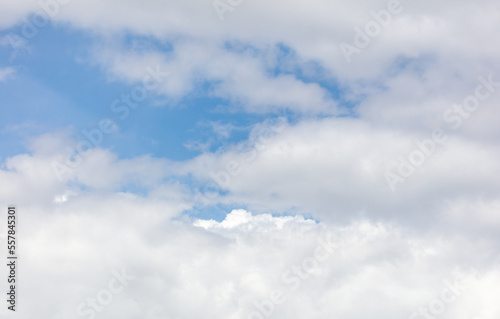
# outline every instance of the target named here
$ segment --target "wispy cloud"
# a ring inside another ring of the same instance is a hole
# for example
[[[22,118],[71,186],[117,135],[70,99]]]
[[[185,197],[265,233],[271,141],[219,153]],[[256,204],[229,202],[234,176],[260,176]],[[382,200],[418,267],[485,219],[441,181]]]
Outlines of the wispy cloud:
[[[0,68],[0,81],[5,81],[11,76],[14,74],[15,74],[16,70],[14,68],[10,67],[3,67],[5,68]]]

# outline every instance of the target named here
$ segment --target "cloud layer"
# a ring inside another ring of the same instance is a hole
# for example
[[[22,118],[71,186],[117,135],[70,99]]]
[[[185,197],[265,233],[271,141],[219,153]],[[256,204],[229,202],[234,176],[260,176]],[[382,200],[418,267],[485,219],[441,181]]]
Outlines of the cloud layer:
[[[106,95],[105,109],[89,108],[88,112],[128,117],[146,89],[152,107],[183,110],[187,99],[202,99],[199,105],[213,114],[236,114],[256,120],[245,127],[211,118],[197,123],[212,130],[214,135],[179,143],[200,153],[184,161],[144,154],[124,155],[119,149],[92,142],[85,134],[75,139],[74,130],[57,127],[29,136],[25,151],[3,155],[0,170],[0,206],[16,203],[19,209],[20,249],[19,312],[13,315],[1,307],[1,318],[226,318],[230,319],[297,318],[385,318],[494,319],[500,315],[495,297],[499,292],[499,156],[500,46],[498,40],[500,5],[492,0],[447,3],[431,1],[222,1],[99,1],[25,0],[0,4],[0,44],[7,61],[0,65],[0,85],[12,84],[28,67],[16,64],[20,56],[35,56],[43,44],[43,31],[66,30],[77,33],[89,44],[74,57],[74,62],[101,74],[109,88],[119,84],[132,88],[115,103]],[[122,122],[107,122],[119,138]],[[223,219],[204,217],[224,210]],[[138,125],[151,125],[135,114]],[[236,132],[248,132],[246,136],[232,139]],[[11,127],[27,127],[22,120]],[[213,141],[225,141],[216,150]],[[2,228],[0,239],[8,239]]]

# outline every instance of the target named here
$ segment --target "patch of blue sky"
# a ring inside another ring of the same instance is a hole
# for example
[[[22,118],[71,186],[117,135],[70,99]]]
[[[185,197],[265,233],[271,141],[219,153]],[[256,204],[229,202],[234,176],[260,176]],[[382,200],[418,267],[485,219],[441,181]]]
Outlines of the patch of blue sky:
[[[20,145],[26,135],[36,135],[71,128],[78,132],[99,120],[106,111],[111,100],[125,87],[121,84],[109,83],[98,68],[82,64],[77,60],[86,53],[85,45],[89,44],[89,39],[83,35],[60,27],[49,26],[39,30],[37,35],[28,41],[29,50],[20,54],[12,54],[15,49],[9,46],[0,47],[2,57],[9,55],[9,66],[16,69],[16,73],[0,85],[0,109],[2,114],[0,118],[1,134],[7,134],[5,139]],[[19,26],[4,34],[20,34]],[[22,132],[16,131],[11,128],[23,128]],[[2,156],[14,154],[7,154],[3,152]]]
[[[193,218],[208,220],[212,219],[219,222],[223,221],[226,217],[228,213],[229,213],[234,209],[245,209],[240,205],[213,204],[215,205],[209,205],[203,208],[194,208],[183,212],[183,215]]]
[[[111,103],[125,93],[130,92],[132,85],[123,82],[110,82],[100,68],[86,62],[89,48],[97,39],[83,32],[77,32],[65,27],[56,27],[48,25],[33,38],[29,39],[30,53],[15,56],[10,64],[18,70],[14,78],[0,84],[2,116],[0,122],[5,139],[18,146],[21,137],[14,132],[7,133],[4,128],[26,126],[30,123],[36,123],[30,132],[24,131],[24,135],[36,135],[70,127],[75,131],[78,140],[85,139],[81,131],[97,129],[101,119],[112,119],[119,127],[118,133],[104,136],[101,147],[109,148],[118,153],[121,158],[128,158],[145,154],[151,154],[156,157],[166,157],[173,160],[186,160],[199,154],[202,150],[185,147],[191,142],[205,143],[210,140],[209,148],[202,151],[213,151],[227,144],[235,143],[246,138],[251,126],[265,119],[265,115],[244,114],[242,109],[232,112],[230,102],[210,95],[210,83],[202,84],[199,89],[180,100],[174,105],[169,104],[158,106],[153,97],[144,101],[124,120],[110,110]],[[171,46],[147,37],[125,36],[125,46],[137,46],[137,43],[152,43],[155,49],[170,50]],[[206,128],[209,123],[234,127],[227,136],[219,136],[220,132]],[[12,48],[2,46],[0,50],[3,57],[7,58],[11,53]],[[12,151],[0,154],[5,157],[20,150],[6,147]],[[5,32],[21,33],[16,29]]]
[[[189,210],[184,211],[183,215],[191,218],[195,218],[207,220],[212,219],[219,222],[223,221],[226,217],[232,210],[239,209],[243,209],[252,212],[253,214],[257,214],[264,213],[259,211],[255,211],[250,207],[246,204],[242,203],[236,203],[224,204],[217,203],[201,208],[193,208]],[[295,208],[291,208],[291,209],[283,211],[274,211],[266,209],[265,213],[273,216],[274,217],[291,217],[302,216],[306,220],[312,221],[316,224],[320,223],[320,220],[314,219],[310,213],[303,211],[301,211]]]
[[[438,62],[439,57],[435,55],[431,54],[423,54],[418,56],[414,56],[400,55],[396,57],[391,65],[388,69],[388,75],[391,77],[395,77],[404,72],[409,72],[417,76],[422,80],[425,80],[426,73],[434,64]]]

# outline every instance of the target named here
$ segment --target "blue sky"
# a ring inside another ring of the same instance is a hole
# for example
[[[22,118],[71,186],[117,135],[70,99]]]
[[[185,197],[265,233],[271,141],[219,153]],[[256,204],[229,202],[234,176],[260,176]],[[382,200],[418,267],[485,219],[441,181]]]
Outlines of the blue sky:
[[[152,94],[135,109],[131,110],[132,115],[123,120],[111,110],[112,101],[130,92],[134,84],[112,79],[98,66],[92,63],[89,56],[93,46],[103,41],[100,37],[64,26],[49,26],[39,29],[37,36],[28,40],[26,48],[16,49],[8,45],[0,46],[0,55],[5,66],[15,66],[17,70],[15,77],[9,82],[0,82],[1,106],[4,111],[1,124],[4,143],[9,143],[2,151],[3,159],[22,150],[30,136],[58,130],[70,129],[76,139],[83,138],[80,131],[95,129],[101,119],[112,119],[119,127],[119,133],[106,136],[102,146],[113,150],[123,158],[129,158],[143,154],[148,154],[180,161],[192,158],[200,154],[200,150],[187,148],[185,144],[210,143],[208,150],[213,151],[229,143],[236,143],[246,138],[252,126],[269,117],[269,114],[251,114],[243,112],[226,99],[211,96],[212,84],[208,82],[197,85],[196,90],[175,101],[161,101],[163,97]],[[132,42],[144,43],[162,52],[170,52],[169,45],[153,39],[128,35],[123,38],[125,49]],[[212,124],[222,127],[232,127],[227,135],[221,136],[215,132]],[[22,27],[18,26],[4,31],[2,35],[22,34]],[[285,114],[282,110],[280,116]]]
[[[10,81],[0,82],[1,106],[4,111],[1,122],[3,147],[0,154],[3,159],[29,150],[30,140],[35,136],[58,131],[68,134],[77,141],[88,140],[82,132],[96,130],[101,120],[111,120],[118,128],[114,133],[104,135],[103,142],[97,146],[114,152],[121,160],[146,155],[180,162],[193,159],[205,152],[219,152],[247,140],[251,131],[257,124],[282,118],[291,124],[300,120],[301,115],[281,106],[267,105],[268,109],[248,113],[241,104],[230,99],[214,96],[213,92],[219,81],[203,80],[195,83],[192,91],[180,97],[169,99],[164,95],[149,91],[146,99],[138,104],[124,120],[120,118],[121,113],[112,112],[112,102],[131,91],[140,81],[124,81],[109,75],[104,68],[93,60],[93,51],[107,38],[64,25],[48,25],[39,29],[35,37],[29,38],[23,36],[25,23],[4,31],[0,36],[11,38],[21,36],[26,46],[17,48],[12,45],[0,46],[0,53],[7,66],[16,67],[16,74]],[[335,79],[328,76],[325,69],[316,61],[299,62],[294,50],[279,42],[274,49],[275,61],[266,66],[265,72],[269,77],[292,76],[305,83],[315,83],[322,86],[331,96],[341,102],[346,111],[338,117],[354,116],[352,109],[354,102],[345,100]],[[161,54],[172,54],[172,43],[146,36],[123,33],[121,37],[121,50],[144,54],[152,50]],[[210,219],[223,220],[228,210],[247,205],[221,204],[215,203],[201,210],[195,209],[187,210],[186,214]],[[228,41],[223,45],[227,51],[259,58],[264,51],[238,41]],[[196,190],[204,185],[193,181],[191,177],[174,177]],[[145,195],[149,190],[128,184],[122,191]],[[327,114],[314,114],[307,117],[320,118],[332,116]],[[223,196],[225,192],[219,188],[218,193]],[[28,20],[33,21],[36,16],[29,16]],[[286,210],[280,214],[289,214]]]

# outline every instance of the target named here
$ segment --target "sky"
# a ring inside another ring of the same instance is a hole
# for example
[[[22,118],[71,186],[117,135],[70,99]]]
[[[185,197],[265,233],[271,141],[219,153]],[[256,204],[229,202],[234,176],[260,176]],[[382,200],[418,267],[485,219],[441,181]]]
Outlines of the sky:
[[[7,266],[8,206],[17,207],[16,311],[9,309],[9,266],[0,267],[1,318],[70,319],[74,318],[167,319],[215,318],[232,319],[298,318],[327,319],[492,319],[500,317],[497,297],[500,292],[500,143],[500,43],[498,39],[500,8],[498,1],[360,0],[355,1],[135,0],[4,0],[0,5],[0,241]]]

